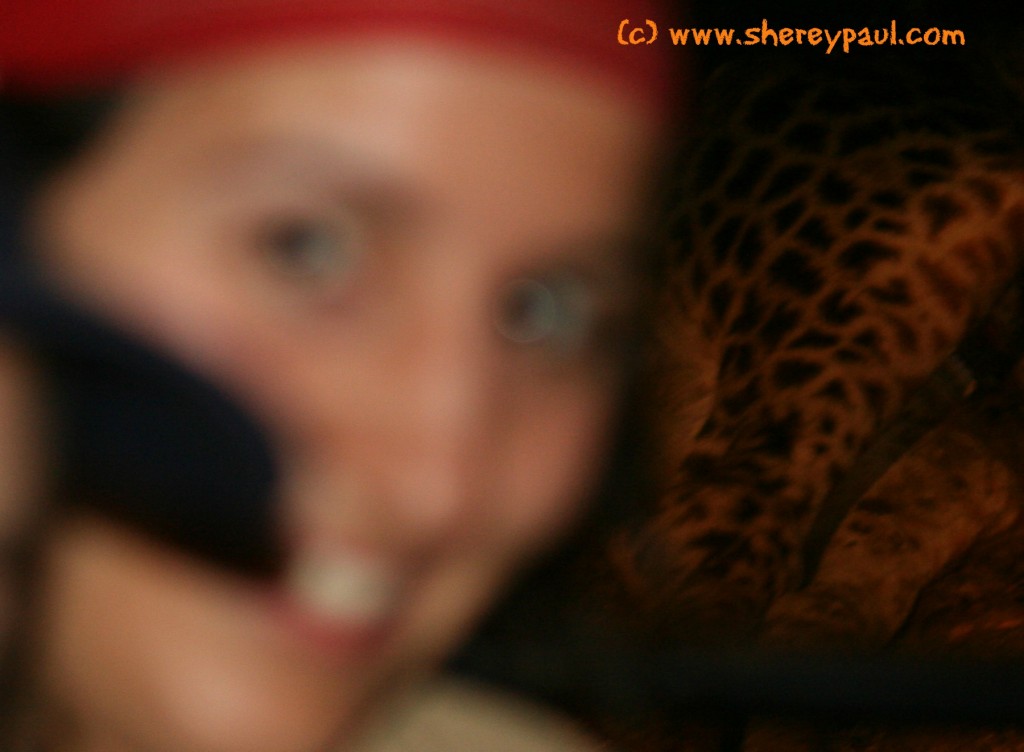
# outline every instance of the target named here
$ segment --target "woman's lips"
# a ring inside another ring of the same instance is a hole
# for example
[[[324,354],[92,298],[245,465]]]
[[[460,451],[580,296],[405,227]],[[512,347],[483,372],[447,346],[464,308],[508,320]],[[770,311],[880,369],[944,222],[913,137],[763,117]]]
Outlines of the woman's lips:
[[[397,619],[404,597],[402,580],[393,569],[374,559],[340,550],[313,549],[296,551],[289,562],[276,598],[275,611],[287,630],[326,657],[351,659],[363,655],[368,657],[385,642]]]

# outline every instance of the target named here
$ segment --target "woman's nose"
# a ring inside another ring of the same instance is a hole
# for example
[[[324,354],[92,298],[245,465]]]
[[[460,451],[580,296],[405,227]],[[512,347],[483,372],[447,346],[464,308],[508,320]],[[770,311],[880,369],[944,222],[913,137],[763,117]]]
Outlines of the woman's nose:
[[[378,534],[412,545],[430,545],[450,539],[478,523],[500,440],[499,410],[500,400],[495,353],[484,329],[436,316],[409,324],[403,333],[358,344],[322,360],[317,386],[307,394],[308,451],[320,455],[323,471],[338,479],[338,486],[357,490],[350,494],[339,493],[335,504],[360,507],[342,511],[341,520],[359,519],[358,525],[372,525]],[[322,396],[309,401],[314,391]]]

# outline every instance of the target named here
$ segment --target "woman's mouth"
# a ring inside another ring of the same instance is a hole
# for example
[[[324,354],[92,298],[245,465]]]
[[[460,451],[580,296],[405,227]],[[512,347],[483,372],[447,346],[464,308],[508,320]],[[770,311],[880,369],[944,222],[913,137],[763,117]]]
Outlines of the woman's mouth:
[[[295,551],[287,567],[280,590],[279,606],[276,610],[288,630],[329,659],[352,659],[361,656],[369,656],[382,646],[396,621],[404,598],[402,579],[392,568],[371,558],[339,550],[312,549]]]

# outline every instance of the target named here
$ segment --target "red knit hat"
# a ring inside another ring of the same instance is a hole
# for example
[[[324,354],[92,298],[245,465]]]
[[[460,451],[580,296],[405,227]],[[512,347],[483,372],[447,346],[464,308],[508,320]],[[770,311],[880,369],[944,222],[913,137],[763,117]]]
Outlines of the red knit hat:
[[[41,93],[56,93],[115,82],[144,70],[194,55],[300,37],[377,36],[398,33],[503,47],[550,59],[608,81],[665,110],[673,80],[673,59],[681,54],[665,40],[629,46],[619,43],[620,25],[628,19],[627,31],[650,20],[659,25],[679,22],[652,0],[6,0],[0,22],[0,88]]]

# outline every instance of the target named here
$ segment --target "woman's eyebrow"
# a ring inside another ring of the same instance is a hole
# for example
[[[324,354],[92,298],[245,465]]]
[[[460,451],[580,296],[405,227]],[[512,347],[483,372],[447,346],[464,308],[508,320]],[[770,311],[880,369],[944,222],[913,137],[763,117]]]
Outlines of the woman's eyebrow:
[[[318,194],[381,221],[409,220],[425,212],[427,200],[413,189],[411,182],[397,171],[335,146],[313,139],[286,137],[260,137],[211,146],[201,157],[204,171],[214,185],[242,187],[263,184],[271,186],[296,185],[315,190]]]
[[[643,254],[643,244],[638,234],[624,230],[607,230],[591,229],[561,243],[548,244],[552,265],[568,269],[575,269],[612,277],[634,273]]]

